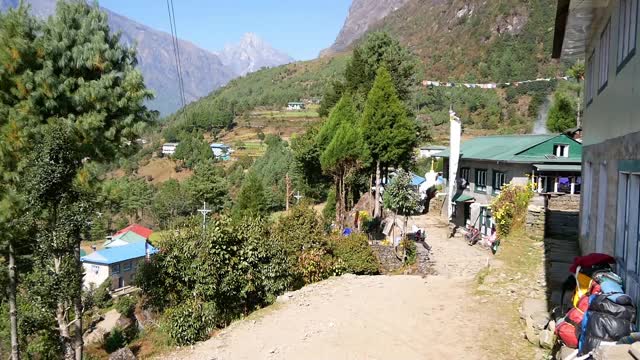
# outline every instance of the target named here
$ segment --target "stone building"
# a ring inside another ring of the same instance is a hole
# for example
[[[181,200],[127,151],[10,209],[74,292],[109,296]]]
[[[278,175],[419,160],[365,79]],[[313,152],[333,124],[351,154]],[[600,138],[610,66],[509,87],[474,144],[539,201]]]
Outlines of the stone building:
[[[640,82],[640,58],[636,56],[638,32],[638,0],[595,1],[559,0],[557,9],[553,50],[553,57],[568,60],[585,59],[584,115],[582,121],[584,191],[581,202],[580,245],[582,253],[602,252],[614,255],[617,261],[617,271],[625,280],[626,290],[636,301],[640,300],[640,257],[638,246],[640,238],[640,122],[638,118],[638,103],[639,93],[636,88]]]

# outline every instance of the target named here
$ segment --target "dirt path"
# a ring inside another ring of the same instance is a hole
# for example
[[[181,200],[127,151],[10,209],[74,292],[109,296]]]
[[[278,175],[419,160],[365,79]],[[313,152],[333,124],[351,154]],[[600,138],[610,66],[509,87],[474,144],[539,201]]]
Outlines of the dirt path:
[[[491,318],[480,311],[481,302],[474,300],[473,285],[475,275],[486,264],[488,253],[477,248],[470,248],[462,239],[446,239],[446,228],[436,219],[421,217],[413,220],[419,225],[428,229],[428,242],[432,247],[436,275],[424,278],[417,276],[361,276],[347,275],[330,279],[282,296],[276,304],[258,312],[247,319],[237,322],[210,340],[162,358],[175,359],[215,359],[220,360],[243,359],[443,359],[495,359],[500,357],[484,353],[478,343],[480,335],[493,324]]]

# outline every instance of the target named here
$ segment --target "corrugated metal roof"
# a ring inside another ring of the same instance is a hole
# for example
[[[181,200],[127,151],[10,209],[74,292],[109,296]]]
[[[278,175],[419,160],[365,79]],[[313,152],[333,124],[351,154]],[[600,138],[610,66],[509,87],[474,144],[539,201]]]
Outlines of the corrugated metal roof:
[[[132,224],[115,233],[114,236],[115,236],[126,233],[126,232],[131,231],[145,238],[146,239],[150,238],[149,237],[153,232],[154,231],[150,229],[138,224]]]
[[[453,201],[456,202],[462,202],[473,201],[476,199],[473,197],[463,193],[458,196],[453,198]]]
[[[539,171],[543,171],[574,172],[581,172],[581,165],[579,164],[534,164],[534,165]]]
[[[139,242],[132,244],[99,250],[81,258],[81,262],[87,262],[101,264],[106,264],[106,265],[137,258],[144,257],[146,254],[147,245],[151,255],[159,251],[151,245],[144,242]]]
[[[466,159],[497,161],[524,162],[524,163],[539,162],[562,163],[573,163],[580,162],[581,159],[557,157],[540,154],[520,154],[528,150],[557,137],[565,137],[564,135],[558,134],[546,134],[544,135],[512,135],[490,136],[479,137],[465,141],[461,145],[461,158]],[[437,154],[441,157],[450,157],[450,148]]]
[[[426,181],[426,179],[422,177],[412,173],[412,177],[411,184],[414,186],[418,186]]]

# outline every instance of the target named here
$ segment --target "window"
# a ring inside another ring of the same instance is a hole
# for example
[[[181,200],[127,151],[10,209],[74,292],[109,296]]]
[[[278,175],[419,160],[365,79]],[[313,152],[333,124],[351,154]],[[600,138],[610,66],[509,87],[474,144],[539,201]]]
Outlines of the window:
[[[505,173],[497,171],[493,171],[493,192],[497,194],[499,194],[503,186],[506,182],[506,178]]]
[[[131,261],[124,263],[123,270],[126,272],[131,270],[132,266],[132,265]]]
[[[636,274],[640,268],[640,247],[638,247],[639,234],[640,230],[639,223],[640,193],[640,174],[620,173],[619,178],[617,212],[618,212],[616,228],[615,253],[618,262],[620,266],[618,272],[623,273],[623,277],[629,274]]]
[[[608,82],[609,55],[610,47],[610,22],[608,22],[600,36],[599,49],[599,72],[598,93],[604,90]]]
[[[119,274],[120,272],[120,264],[115,264],[111,266],[112,273],[115,274]]]
[[[477,169],[475,173],[475,191],[480,192],[485,192],[486,190],[486,180],[487,170],[485,169]]]
[[[587,61],[586,77],[585,92],[587,104],[588,106],[593,100],[594,95],[595,63],[595,48],[589,57]]]
[[[636,48],[637,27],[638,7],[638,0],[620,0],[618,24],[617,62],[617,72],[619,72],[634,55]]]
[[[470,170],[469,168],[461,168],[460,171],[460,177],[461,179],[465,179],[467,182],[468,184],[469,180]]]
[[[91,271],[96,274],[98,274],[100,269],[100,266],[96,265],[92,265],[91,267]]]
[[[555,144],[554,147],[554,155],[558,157],[569,157],[569,145],[563,144]]]

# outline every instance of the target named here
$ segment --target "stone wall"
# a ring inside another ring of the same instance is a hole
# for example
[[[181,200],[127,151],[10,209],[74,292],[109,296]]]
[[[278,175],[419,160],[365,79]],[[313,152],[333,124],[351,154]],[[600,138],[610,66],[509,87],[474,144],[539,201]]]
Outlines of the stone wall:
[[[403,262],[396,257],[393,246],[383,245],[378,242],[375,242],[370,245],[377,257],[380,263],[382,273],[391,273],[403,268]],[[420,274],[427,274],[430,270],[429,251],[423,243],[416,243],[416,265],[415,270]],[[411,269],[407,269],[408,272]]]
[[[546,213],[546,237],[569,239],[578,239],[580,199],[580,195],[547,194]]]
[[[545,235],[546,212],[544,206],[530,205],[528,208],[525,227],[527,233],[532,237],[538,239],[543,239]]]

